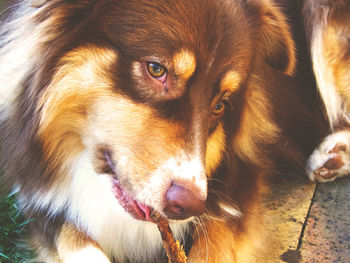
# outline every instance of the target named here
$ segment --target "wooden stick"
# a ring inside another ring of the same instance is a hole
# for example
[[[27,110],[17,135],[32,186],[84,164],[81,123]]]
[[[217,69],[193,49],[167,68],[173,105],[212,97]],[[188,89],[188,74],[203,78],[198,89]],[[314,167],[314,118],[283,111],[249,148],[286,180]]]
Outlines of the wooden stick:
[[[161,234],[161,235],[168,259],[168,263],[186,263],[187,258],[185,252],[177,239],[176,243],[174,238],[167,219],[161,215],[156,211],[152,210],[151,216],[152,220],[156,223]]]

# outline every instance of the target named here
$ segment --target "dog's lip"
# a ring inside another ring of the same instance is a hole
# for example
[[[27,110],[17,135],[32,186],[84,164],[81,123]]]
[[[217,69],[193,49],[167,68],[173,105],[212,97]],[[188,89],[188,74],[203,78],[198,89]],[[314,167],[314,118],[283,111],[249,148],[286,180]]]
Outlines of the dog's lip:
[[[136,219],[145,221],[154,222],[151,218],[151,207],[148,206],[142,203],[137,201],[134,199],[124,191],[123,190],[119,183],[118,179],[114,178],[112,178],[113,187],[113,191],[116,198],[119,202],[120,205],[130,214]]]
[[[112,180],[112,184],[114,196],[115,196],[119,203],[125,210],[126,211],[136,219],[145,221],[154,222],[151,218],[151,214],[152,208],[142,203],[137,201],[124,191],[120,184],[115,171],[115,166],[111,158],[110,153],[109,151],[105,151],[104,154],[105,157],[108,165],[111,171],[113,176],[111,180]]]

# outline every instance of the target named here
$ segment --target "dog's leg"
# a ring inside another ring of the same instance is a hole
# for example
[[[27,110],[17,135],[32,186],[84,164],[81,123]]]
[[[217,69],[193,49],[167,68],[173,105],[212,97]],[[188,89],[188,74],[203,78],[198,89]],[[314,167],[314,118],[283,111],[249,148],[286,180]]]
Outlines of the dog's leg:
[[[346,175],[350,175],[350,130],[344,130],[328,135],[319,146],[308,159],[307,168],[307,173],[309,177],[312,181],[327,182]]]
[[[306,0],[304,3],[304,15],[307,34],[310,44],[310,52],[312,59],[313,67],[318,87],[324,103],[331,128],[342,127],[349,127],[350,121],[350,58],[349,54],[350,46],[350,2],[346,0],[332,1],[320,1]],[[307,166],[307,172],[310,179],[322,182],[332,181],[339,177],[349,174],[350,170],[350,157],[349,153],[350,135],[350,130],[344,130],[333,133],[326,137],[320,145],[309,158]]]
[[[84,234],[80,232],[72,225],[64,225],[59,235],[57,242],[57,249],[59,258],[62,263],[74,263],[79,262],[90,263],[109,263],[111,262],[108,258],[102,251],[96,242]]]

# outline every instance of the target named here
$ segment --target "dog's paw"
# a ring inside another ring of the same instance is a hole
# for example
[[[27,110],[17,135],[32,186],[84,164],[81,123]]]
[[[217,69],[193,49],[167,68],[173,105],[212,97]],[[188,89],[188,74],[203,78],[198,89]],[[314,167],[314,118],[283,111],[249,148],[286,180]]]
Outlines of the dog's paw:
[[[350,131],[345,130],[338,132],[334,133],[327,136],[319,146],[312,154],[309,158],[307,164],[307,173],[311,181],[326,182],[332,181],[338,178],[350,174]]]

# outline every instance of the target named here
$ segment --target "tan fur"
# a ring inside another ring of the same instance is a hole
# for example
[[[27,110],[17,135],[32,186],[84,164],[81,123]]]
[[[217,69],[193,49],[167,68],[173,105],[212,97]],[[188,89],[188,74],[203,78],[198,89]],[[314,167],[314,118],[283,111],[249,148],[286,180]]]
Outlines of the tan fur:
[[[64,263],[85,262],[100,262],[109,263],[110,261],[104,254],[98,244],[88,236],[78,231],[74,225],[65,224],[62,228],[58,237],[57,242],[57,250],[62,262]]]
[[[274,140],[278,137],[280,130],[271,120],[271,109],[267,100],[263,90],[256,86],[248,88],[247,92],[248,102],[242,114],[242,124],[236,137],[233,141],[233,147],[241,157],[260,164],[261,165],[267,165],[266,160],[264,156],[258,155],[258,151],[256,142],[260,140],[261,141],[268,139],[270,142]],[[259,80],[257,76],[252,76],[258,84]],[[261,120],[265,124],[261,126]],[[240,146],[244,145],[244,147]]]
[[[344,101],[345,107],[348,113],[350,111],[350,78],[349,74],[350,70],[350,58],[348,54],[350,48],[349,45],[349,40],[344,36],[350,36],[350,29],[345,25],[350,25],[350,21],[349,16],[344,16],[343,24],[331,23],[327,26],[325,28],[323,32],[323,54],[328,72],[333,80],[334,86],[337,91],[341,96]]]
[[[186,50],[182,50],[180,51],[174,55],[173,60],[174,65],[175,69],[175,73],[181,77],[182,79],[187,80],[193,73],[196,67],[196,63],[194,55],[190,52]]]
[[[111,50],[98,48],[94,46],[89,46],[77,49],[66,55],[60,62],[62,65],[55,75],[50,85],[45,91],[38,104],[38,108],[44,108],[44,113],[40,119],[39,136],[43,143],[43,148],[46,157],[55,168],[60,165],[69,158],[73,158],[83,150],[83,143],[81,139],[82,132],[85,128],[88,108],[92,105],[94,99],[111,90],[112,84],[108,78],[104,75],[106,68],[117,59],[117,55]],[[67,149],[73,149],[68,152]]]
[[[216,263],[220,262],[243,263],[251,263],[258,262],[264,252],[261,252],[263,239],[262,238],[261,222],[265,219],[261,216],[257,219],[253,213],[260,213],[259,208],[255,207],[250,210],[251,214],[244,218],[244,226],[238,226],[236,221],[229,224],[226,222],[214,217],[213,218],[203,219],[206,227],[205,229],[198,227],[196,229],[196,238],[190,253],[188,262],[199,262]],[[236,229],[240,229],[243,231],[232,231],[234,225]]]
[[[221,92],[222,94],[226,92],[224,91],[235,92],[239,87],[239,85],[241,81],[241,76],[240,78],[239,73],[233,70],[228,72],[227,72],[223,78],[222,79],[220,83]]]
[[[127,169],[132,169],[136,174],[147,176],[144,171],[153,171],[164,161],[170,156],[175,156],[183,145],[183,141],[177,139],[184,132],[181,126],[171,122],[157,118],[154,112],[151,108],[137,104],[126,98],[108,93],[95,102],[92,108],[88,123],[89,131],[86,135],[86,138],[93,138],[97,141],[87,141],[87,144],[92,143],[96,145],[105,141],[105,138],[110,138],[109,142],[112,148],[116,149],[118,154],[128,156],[132,153],[134,163]],[[155,160],[152,156],[164,156],[164,159],[159,159]],[[117,120],[116,125],[110,125]],[[128,108],[128,111],[123,111],[124,108]],[[135,140],[139,137],[139,141]],[[130,119],[134,120],[131,123]],[[136,142],[132,143],[133,139]],[[148,138],[148,140],[143,139]]]
[[[224,154],[225,145],[225,141],[226,137],[222,126],[221,123],[215,130],[212,134],[208,140],[207,144],[206,157],[206,171],[208,176],[210,176],[213,170],[215,170],[222,159],[222,155]]]

